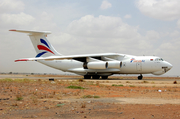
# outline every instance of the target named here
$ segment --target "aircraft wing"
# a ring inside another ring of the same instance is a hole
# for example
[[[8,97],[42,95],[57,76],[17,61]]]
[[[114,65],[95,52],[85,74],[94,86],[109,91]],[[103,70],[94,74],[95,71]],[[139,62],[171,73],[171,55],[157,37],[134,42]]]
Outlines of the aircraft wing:
[[[31,61],[46,60],[56,60],[71,59],[82,58],[93,57],[91,58],[98,57],[115,57],[120,56],[118,57],[123,57],[126,55],[115,53],[102,53],[98,54],[90,54],[78,55],[74,55],[60,56],[53,56],[45,57],[31,58],[26,58],[15,60],[15,62],[22,61]]]

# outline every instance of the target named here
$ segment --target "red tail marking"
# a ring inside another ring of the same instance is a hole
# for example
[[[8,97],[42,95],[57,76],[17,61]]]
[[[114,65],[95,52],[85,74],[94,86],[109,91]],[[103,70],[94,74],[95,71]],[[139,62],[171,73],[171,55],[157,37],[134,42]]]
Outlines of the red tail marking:
[[[54,54],[51,50],[46,47],[42,45],[39,45],[37,46],[39,50],[45,50],[51,52],[53,54]]]

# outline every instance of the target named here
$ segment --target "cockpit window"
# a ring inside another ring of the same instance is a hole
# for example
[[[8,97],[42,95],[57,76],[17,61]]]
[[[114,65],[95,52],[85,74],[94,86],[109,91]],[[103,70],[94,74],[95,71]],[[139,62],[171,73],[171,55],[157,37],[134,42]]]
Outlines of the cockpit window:
[[[156,58],[155,61],[165,61],[161,58]]]
[[[161,58],[160,59],[161,61],[165,61]]]

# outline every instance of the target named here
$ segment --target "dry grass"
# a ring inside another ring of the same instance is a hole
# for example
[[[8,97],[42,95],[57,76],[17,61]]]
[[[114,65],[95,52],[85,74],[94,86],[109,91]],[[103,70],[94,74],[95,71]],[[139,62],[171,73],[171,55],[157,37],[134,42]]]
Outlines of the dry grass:
[[[18,101],[23,100],[23,98],[21,94],[17,94],[16,97],[17,102]]]
[[[84,102],[82,103],[81,104],[81,108],[86,108],[86,103]]]
[[[96,81],[96,85],[99,86],[100,82],[99,84],[99,81]]]

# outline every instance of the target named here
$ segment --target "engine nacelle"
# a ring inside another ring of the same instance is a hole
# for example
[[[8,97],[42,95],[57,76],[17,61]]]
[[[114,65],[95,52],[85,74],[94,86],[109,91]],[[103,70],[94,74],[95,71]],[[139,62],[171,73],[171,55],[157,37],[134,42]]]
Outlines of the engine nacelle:
[[[118,69],[122,67],[122,62],[120,61],[108,61],[108,68],[113,68]]]
[[[108,65],[108,63],[106,62],[85,62],[83,65],[84,69],[107,69]]]

